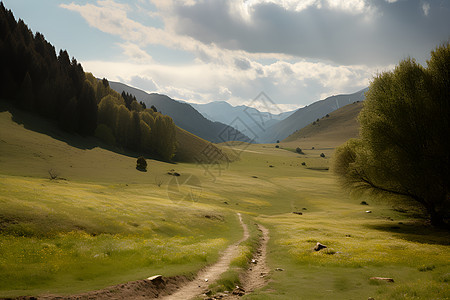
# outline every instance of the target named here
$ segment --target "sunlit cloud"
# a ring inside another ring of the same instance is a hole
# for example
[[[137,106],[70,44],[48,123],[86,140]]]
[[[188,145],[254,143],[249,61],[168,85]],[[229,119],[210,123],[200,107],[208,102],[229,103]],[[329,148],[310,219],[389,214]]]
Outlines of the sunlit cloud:
[[[266,92],[280,104],[303,106],[331,94],[355,92],[367,86],[375,73],[389,69],[403,57],[428,46],[417,42],[423,31],[416,15],[401,20],[385,8],[397,1],[376,2],[361,0],[308,0],[302,1],[242,0],[151,0],[153,9],[144,10],[146,2],[142,1],[137,4],[121,4],[111,0],[105,0],[84,4],[60,4],[62,8],[79,13],[91,27],[121,39],[122,61],[91,60],[83,62],[87,70],[92,70],[96,76],[119,80],[148,91],[163,93],[178,99],[199,103],[224,100],[234,104],[245,103],[262,91]],[[152,44],[192,54],[193,58],[181,64],[162,63],[157,53],[147,51]],[[139,8],[139,14],[161,20],[162,26],[146,25],[133,19],[133,13]],[[406,37],[402,31],[405,26],[397,26],[401,22],[412,22],[409,33]],[[419,5],[425,15],[429,15],[430,5],[426,2]],[[411,9],[411,14],[418,11]]]

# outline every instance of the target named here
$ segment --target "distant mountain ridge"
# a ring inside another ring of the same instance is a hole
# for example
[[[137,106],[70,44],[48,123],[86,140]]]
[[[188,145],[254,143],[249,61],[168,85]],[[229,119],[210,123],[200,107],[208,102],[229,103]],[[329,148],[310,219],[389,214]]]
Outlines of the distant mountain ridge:
[[[253,127],[254,121],[251,116],[257,116],[261,115],[267,121],[265,125],[267,126],[271,126],[280,121],[286,118],[295,112],[295,110],[274,114],[270,112],[262,112],[255,108],[244,105],[234,106],[225,101],[216,101],[205,104],[191,104],[195,109],[199,111],[202,115],[211,120],[221,122],[225,124],[231,124],[236,118],[240,118],[244,123],[248,124],[248,126]]]
[[[365,99],[365,93],[369,88],[364,89],[352,94],[345,94],[332,96],[325,99],[318,101],[299,109],[285,119],[268,128],[260,137],[260,141],[267,143],[273,143],[279,140],[283,140],[296,131],[303,128],[318,119],[342,107],[355,102],[362,101]]]
[[[141,90],[122,83],[110,81],[109,83],[111,88],[120,93],[124,91],[135,96],[140,101],[144,102],[148,108],[153,105],[162,113],[171,117],[177,126],[199,137],[214,143],[220,143],[231,140],[249,142],[253,140],[242,132],[234,128],[220,122],[214,122],[206,118],[194,108],[190,104],[175,100],[165,95],[154,93],[149,94]]]

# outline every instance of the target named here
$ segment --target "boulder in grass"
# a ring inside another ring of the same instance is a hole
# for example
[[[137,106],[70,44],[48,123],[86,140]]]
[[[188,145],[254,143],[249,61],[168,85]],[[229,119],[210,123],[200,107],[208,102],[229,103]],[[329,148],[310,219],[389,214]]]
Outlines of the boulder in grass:
[[[322,244],[319,242],[317,242],[317,243],[313,249],[315,251],[319,251],[323,249],[327,248],[327,246]]]
[[[394,280],[393,278],[379,277],[372,277],[369,279],[374,280],[379,280],[381,281],[392,282],[393,284]]]

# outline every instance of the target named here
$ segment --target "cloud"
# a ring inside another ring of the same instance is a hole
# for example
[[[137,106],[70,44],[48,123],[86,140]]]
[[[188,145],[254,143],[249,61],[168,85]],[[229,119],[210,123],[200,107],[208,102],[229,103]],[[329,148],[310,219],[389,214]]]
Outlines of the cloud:
[[[172,4],[162,6],[160,14],[169,30],[181,36],[189,36],[205,45],[216,45],[218,48],[255,54],[265,53],[279,59],[278,55],[331,61],[338,64],[358,64],[379,65],[396,63],[407,54],[423,60],[430,50],[448,36],[450,21],[448,17],[449,3],[442,3],[443,9],[437,19],[430,22],[424,22],[417,8],[420,4],[419,0],[397,2],[395,6],[384,1],[346,0],[273,1],[267,0],[252,1],[224,0],[205,0],[185,5],[175,1],[165,0]]]
[[[135,75],[137,76],[132,76],[128,81],[130,85],[137,87],[147,92],[154,92],[159,90],[158,86],[152,78],[149,78],[145,76],[139,76]]]
[[[94,73],[99,78],[105,77],[114,81],[119,80],[148,91],[166,94],[177,99],[195,103],[206,103],[216,100],[225,100],[235,104],[245,103],[255,98],[262,90],[277,103],[301,106],[320,99],[323,93],[331,94],[355,92],[367,86],[371,77],[378,70],[362,66],[340,66],[323,63],[303,61],[292,63],[279,61],[265,65],[253,61],[250,68],[244,71],[236,68],[232,65],[218,65],[207,63],[196,63],[180,66],[172,66],[160,64],[153,62],[146,64],[99,61],[83,61],[83,66]]]
[[[119,45],[127,58],[126,62],[92,60],[83,62],[85,69],[93,72],[96,76],[124,82],[148,91],[163,93],[175,98],[197,103],[206,103],[215,100],[225,100],[236,105],[247,102],[263,91],[279,104],[303,106],[332,94],[355,92],[367,86],[369,81],[376,72],[392,68],[392,64],[409,55],[416,57],[416,53],[428,53],[436,44],[437,37],[448,36],[449,21],[441,18],[424,18],[421,1],[399,1],[395,6],[382,0],[367,1],[359,0],[346,1],[318,0],[295,1],[249,0],[209,0],[193,1],[152,0],[157,10],[146,14],[162,18],[164,26],[160,28],[145,25],[132,19],[136,7],[105,0],[82,5],[73,3],[60,6],[80,14],[90,26],[109,34],[120,37],[123,41]],[[150,44],[192,53],[196,58],[182,64],[162,64],[155,53],[150,54],[145,51]],[[440,25],[432,31],[429,26],[434,22]]]
[[[428,16],[429,15],[430,5],[429,3],[425,2],[424,4],[423,2],[422,9],[423,11],[425,16]]]
[[[124,43],[119,43],[119,46],[124,50],[124,54],[130,59],[134,62],[145,63],[151,62],[152,61],[152,57],[145,51],[141,49],[138,45],[128,42]]]
[[[242,70],[246,70],[250,69],[251,66],[249,60],[245,58],[235,58],[235,62],[234,60],[236,67],[237,67]]]

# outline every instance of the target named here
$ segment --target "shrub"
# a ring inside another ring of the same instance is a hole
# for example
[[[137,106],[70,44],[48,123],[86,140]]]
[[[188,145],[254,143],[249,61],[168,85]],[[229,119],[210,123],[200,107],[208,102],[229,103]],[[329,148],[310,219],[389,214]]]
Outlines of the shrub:
[[[147,163],[144,157],[142,156],[140,156],[137,160],[137,162],[136,169],[140,171],[146,172],[147,170]]]
[[[300,154],[304,154],[304,153],[301,148],[297,147],[296,150],[297,153]]]
[[[276,145],[275,148],[279,148],[279,145]]]
[[[320,157],[325,158],[325,154],[323,152],[322,154],[321,152]]]

